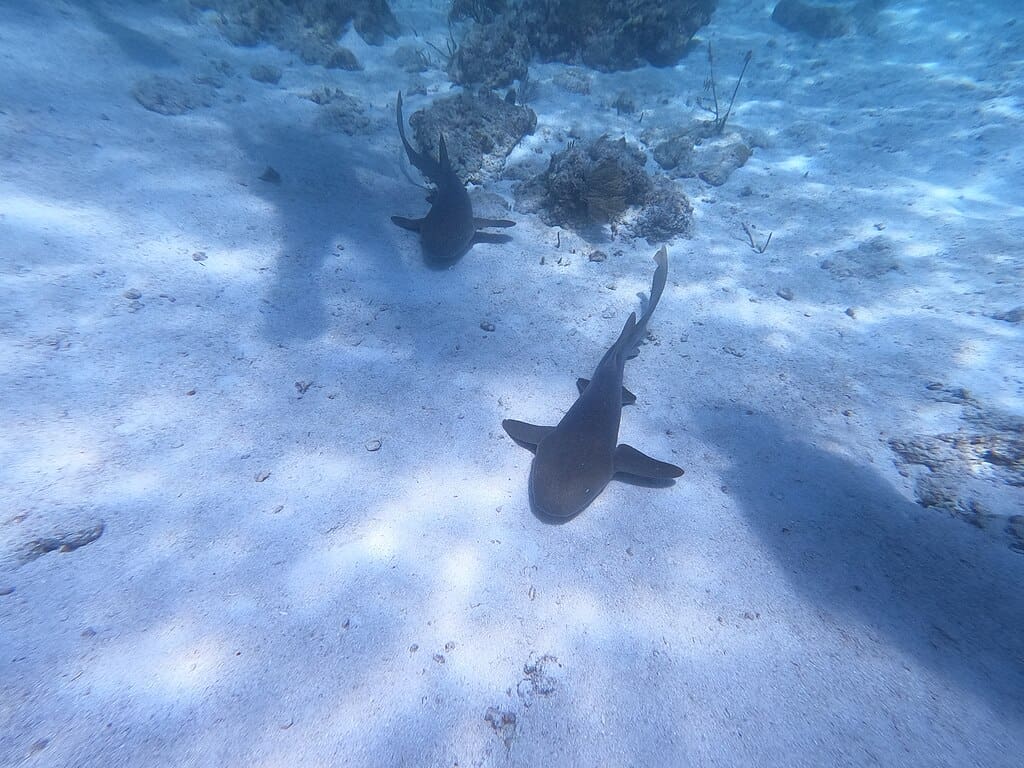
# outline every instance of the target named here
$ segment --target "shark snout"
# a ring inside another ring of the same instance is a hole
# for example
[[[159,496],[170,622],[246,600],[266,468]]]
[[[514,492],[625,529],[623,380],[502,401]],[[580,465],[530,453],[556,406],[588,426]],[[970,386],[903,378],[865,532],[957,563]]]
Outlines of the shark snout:
[[[570,519],[581,513],[600,493],[608,482],[598,482],[593,478],[561,472],[558,468],[535,459],[531,472],[529,483],[529,490],[531,505],[535,513],[544,518],[562,522]]]

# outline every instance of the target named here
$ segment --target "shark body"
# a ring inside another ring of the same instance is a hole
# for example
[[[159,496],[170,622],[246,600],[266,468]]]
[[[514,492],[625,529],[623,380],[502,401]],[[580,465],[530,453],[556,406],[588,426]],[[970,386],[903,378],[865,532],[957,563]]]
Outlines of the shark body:
[[[415,150],[406,138],[402,109],[402,96],[399,92],[396,110],[400,137],[409,160],[435,187],[428,197],[431,207],[426,216],[416,219],[394,216],[390,217],[396,225],[419,233],[424,254],[427,260],[435,264],[446,265],[458,260],[477,242],[502,243],[511,239],[506,235],[478,231],[486,227],[510,228],[515,222],[502,219],[487,219],[474,217],[469,195],[464,185],[452,168],[443,134],[439,140],[439,157],[436,161],[430,156]]]
[[[653,280],[648,308],[638,322],[635,312],[628,318],[618,338],[603,356],[590,380],[578,379],[579,397],[556,426],[540,426],[510,419],[503,420],[502,426],[515,441],[535,449],[529,480],[529,495],[534,511],[544,518],[554,521],[565,521],[577,515],[596,499],[617,472],[654,480],[668,481],[683,474],[683,470],[675,465],[651,458],[629,445],[618,443],[622,404],[634,403],[636,397],[622,387],[625,361],[635,356],[646,331],[647,324],[657,305],[667,281],[667,252],[663,246],[654,257],[657,265]]]

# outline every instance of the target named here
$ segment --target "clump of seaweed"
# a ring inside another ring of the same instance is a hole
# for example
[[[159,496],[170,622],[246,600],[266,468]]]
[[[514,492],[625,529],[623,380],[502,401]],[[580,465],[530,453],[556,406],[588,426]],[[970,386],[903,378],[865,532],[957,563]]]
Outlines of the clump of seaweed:
[[[613,140],[603,136],[586,145],[572,141],[566,149],[553,155],[546,171],[519,185],[515,191],[519,210],[536,213],[550,226],[561,226],[583,231],[609,225],[615,230],[621,225],[634,236],[661,240],[687,233],[690,229],[692,210],[683,193],[667,179],[653,180],[645,171],[646,154],[623,139]]]
[[[462,19],[470,19],[480,24],[487,24],[506,11],[507,5],[506,0],[453,0],[448,17],[453,22]]]
[[[747,68],[752,58],[752,51],[748,50],[744,57],[742,67],[731,96],[725,111],[721,113],[720,108],[714,71],[714,58],[711,44],[709,41],[707,50],[709,73],[704,83],[705,93],[710,93],[712,101],[710,108],[701,104],[707,111],[713,113],[714,117],[712,123],[712,135],[718,135],[722,134],[734,104],[737,93]]]
[[[744,165],[751,156],[755,147],[768,145],[768,137],[761,131],[731,128],[727,133],[726,125],[731,115],[739,89],[753,53],[748,50],[743,58],[742,66],[730,97],[727,103],[720,101],[714,66],[715,62],[712,47],[708,44],[708,76],[704,83],[706,98],[697,100],[698,105],[712,115],[712,120],[696,119],[668,130],[654,130],[645,134],[645,141],[651,146],[654,160],[673,177],[696,177],[713,186],[720,186],[726,183],[733,172]]]
[[[631,190],[629,171],[614,159],[605,157],[595,166],[584,171],[584,200],[588,216],[594,222],[603,223],[613,221],[628,208],[627,200]]]
[[[212,8],[219,13],[221,30],[230,41],[238,45],[255,45],[261,42],[271,42],[286,50],[296,51],[307,62],[327,65],[337,58],[337,40],[350,23],[367,43],[380,45],[386,37],[396,37],[399,32],[399,26],[386,0],[202,0],[192,0],[194,5]]]
[[[499,19],[494,24],[474,24],[448,59],[447,72],[454,82],[464,85],[478,84],[491,88],[505,87],[517,80],[524,81],[527,77],[530,48],[525,36],[515,25]]]
[[[684,55],[696,30],[709,22],[718,0],[562,0],[521,0],[515,6],[516,25],[525,32],[536,55],[543,60],[579,63],[604,71],[631,69],[646,63],[655,66],[672,66]]]
[[[635,237],[642,237],[652,244],[664,242],[678,236],[687,236],[691,233],[693,222],[693,208],[688,198],[671,179],[662,176],[655,179],[653,186],[643,205],[635,215],[624,222],[625,229]]]
[[[587,146],[571,141],[566,149],[552,156],[547,170],[519,187],[516,194],[528,211],[532,207],[548,224],[578,228],[611,223],[629,206],[642,203],[652,183],[644,170],[646,157],[643,151],[621,139],[616,141],[603,136]]]
[[[443,133],[453,168],[460,179],[470,181],[500,174],[506,157],[521,140],[536,129],[537,118],[532,109],[511,102],[486,89],[482,89],[476,93],[466,92],[436,100],[427,108],[415,112],[408,118],[418,146],[429,155],[436,157],[439,151],[438,138]]]
[[[656,66],[673,66],[685,54],[696,31],[709,22],[718,0],[560,0],[454,0],[448,17],[451,22],[469,19],[479,29],[474,47],[483,51],[488,41],[515,37],[517,48],[525,48],[527,62],[533,55],[541,60],[581,64],[603,71],[625,70],[648,64]],[[463,83],[484,81],[463,79]]]

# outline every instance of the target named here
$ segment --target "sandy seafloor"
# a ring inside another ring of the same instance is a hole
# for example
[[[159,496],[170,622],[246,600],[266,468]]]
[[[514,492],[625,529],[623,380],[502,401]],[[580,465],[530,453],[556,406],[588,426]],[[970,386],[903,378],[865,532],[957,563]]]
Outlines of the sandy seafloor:
[[[325,71],[275,47],[234,48],[206,13],[189,22],[168,5],[55,2],[4,1],[0,31],[0,766],[833,766],[1017,766],[1024,751],[1024,560],[1006,529],[1022,489],[992,480],[991,513],[973,521],[915,502],[916,469],[897,462],[889,440],[958,433],[972,412],[1024,416],[1022,325],[993,317],[1023,304],[1024,24],[1014,3],[891,2],[874,32],[819,44],[773,25],[768,2],[723,1],[699,39],[712,39],[727,88],[746,49],[755,53],[732,119],[771,138],[723,187],[680,179],[696,210],[693,237],[669,241],[670,284],[625,382],[639,402],[624,411],[621,439],[687,469],[670,489],[615,482],[575,521],[551,527],[530,514],[526,483],[531,456],[503,434],[502,418],[554,423],[649,287],[656,244],[624,239],[592,244],[517,212],[512,244],[477,246],[450,271],[425,268],[416,238],[387,220],[425,210],[424,195],[403,176],[393,110],[395,92],[413,83],[389,58],[406,37],[374,48],[347,34],[364,72]],[[637,119],[606,107],[624,89],[660,125],[695,119],[707,62],[699,50],[675,67],[594,76],[591,96],[568,94],[552,82],[560,65],[534,66],[538,129],[508,161],[539,167],[574,134],[640,136]],[[153,73],[187,80],[212,70],[224,76],[208,107],[169,117],[142,109],[131,87]],[[375,132],[355,137],[324,129],[305,93],[329,83],[364,101]],[[445,7],[392,3],[399,20],[442,44]],[[429,93],[408,98],[407,115],[450,89],[437,69],[420,77]],[[856,248],[881,236],[888,265],[859,269]],[[42,552],[48,542],[74,541],[102,522],[102,536],[70,552]],[[745,245],[743,222],[775,234],[764,255]],[[248,77],[256,62],[283,68],[276,87]],[[991,463],[962,464],[984,488]],[[280,186],[257,180],[268,163],[282,174]],[[828,258],[850,259],[846,273],[820,268]],[[510,181],[486,185],[511,202]],[[594,245],[610,252],[607,262],[587,261]]]

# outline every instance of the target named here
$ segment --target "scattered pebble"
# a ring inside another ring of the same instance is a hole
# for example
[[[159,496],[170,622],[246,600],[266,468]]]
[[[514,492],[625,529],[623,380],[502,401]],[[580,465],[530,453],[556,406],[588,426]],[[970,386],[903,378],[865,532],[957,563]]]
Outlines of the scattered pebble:
[[[353,52],[349,49],[342,46],[336,46],[330,53],[323,65],[329,69],[341,69],[351,71],[357,71],[362,70],[362,66]]]
[[[210,99],[209,89],[192,85],[176,79],[159,76],[152,76],[139,81],[133,86],[132,95],[147,110],[168,116],[181,115],[200,106],[208,106]]]
[[[855,320],[857,316],[856,314],[856,310],[852,307],[848,307],[845,311],[846,315]]]
[[[193,389],[188,390],[186,393],[187,396],[193,396],[196,394],[197,390],[193,388]]]
[[[415,73],[427,71],[430,60],[427,51],[420,47],[412,45],[403,45],[396,49],[391,58],[392,62],[406,72]]]
[[[777,296],[787,301],[792,301],[794,293],[788,288],[781,288],[776,291]]]
[[[516,735],[516,728],[517,718],[514,712],[501,710],[495,707],[488,707],[484,718],[485,722],[489,723],[494,731],[502,740],[506,750],[510,750]]]
[[[445,664],[447,659],[441,654],[434,654],[433,657],[434,661],[440,664]]]
[[[588,260],[591,262],[603,262],[607,260],[607,254],[600,250],[593,250],[588,256]]]
[[[136,289],[132,288],[127,290],[123,292],[123,297],[130,300],[138,300],[142,296],[141,292]]]
[[[79,634],[83,638],[91,638],[96,636],[97,632],[91,627],[87,627]]]
[[[278,504],[271,510],[271,514],[277,514],[284,510],[284,505],[280,504]]]
[[[207,260],[207,254],[203,251],[197,251],[192,254],[192,258],[194,261],[201,262]]]
[[[15,587],[11,586],[0,586],[0,596],[4,596],[12,594],[15,590]]]
[[[480,328],[486,332],[494,332],[496,328],[492,322],[484,320],[480,324]]]
[[[278,67],[272,65],[260,64],[256,64],[250,70],[250,75],[252,79],[262,83],[277,84],[280,80],[282,76],[282,70]]]
[[[268,165],[263,172],[258,178],[263,181],[270,183],[277,184],[281,183],[281,176],[273,167]]]
[[[1010,323],[1017,324],[1024,322],[1024,305],[1010,310],[992,315],[994,319]]]
[[[255,481],[259,483],[263,482],[271,476],[271,472],[266,470],[262,470],[255,475]]]
[[[21,548],[20,559],[24,564],[50,552],[68,553],[93,542],[101,537],[105,529],[105,523],[101,520],[93,524],[76,530],[66,530],[54,532],[50,535],[34,539],[28,542]]]
[[[382,441],[379,439],[371,439],[366,442],[365,445],[366,450],[370,452],[375,452],[380,450],[382,446]]]
[[[294,386],[299,395],[302,395],[306,393],[310,386],[314,383],[311,381],[300,380],[295,382]]]
[[[539,696],[544,697],[552,695],[557,689],[558,685],[556,668],[562,667],[556,656],[545,654],[533,662],[524,664],[523,672],[525,676],[517,687],[517,693],[523,700],[526,707],[530,706],[533,699]]]
[[[446,652],[450,652],[454,650],[456,646],[455,642],[450,641],[445,643],[444,649]]]
[[[417,649],[419,648],[418,644],[414,643],[410,645],[409,650],[410,653],[414,653],[419,650]]]

